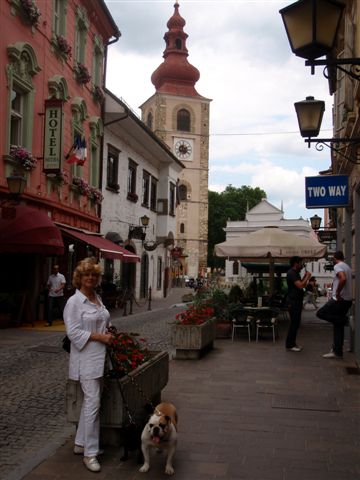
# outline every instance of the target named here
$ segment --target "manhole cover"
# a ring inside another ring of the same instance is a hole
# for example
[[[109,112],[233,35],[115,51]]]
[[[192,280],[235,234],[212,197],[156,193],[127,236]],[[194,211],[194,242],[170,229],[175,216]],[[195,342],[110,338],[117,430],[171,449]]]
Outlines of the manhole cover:
[[[38,345],[38,346],[30,348],[29,350],[31,351],[43,353],[58,353],[63,350],[62,349],[61,347],[57,346],[42,345]]]
[[[275,395],[272,399],[272,408],[305,410],[324,411],[336,412],[340,411],[340,410],[335,397],[315,397],[303,396],[281,395]]]

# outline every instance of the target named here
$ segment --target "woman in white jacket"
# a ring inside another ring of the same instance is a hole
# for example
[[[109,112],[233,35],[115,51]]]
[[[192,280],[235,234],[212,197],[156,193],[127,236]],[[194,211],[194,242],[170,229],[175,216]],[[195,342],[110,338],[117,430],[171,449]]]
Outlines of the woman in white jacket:
[[[71,342],[71,346],[69,366],[69,378],[80,382],[84,395],[82,407],[75,440],[74,454],[84,454],[83,461],[86,467],[93,472],[99,472],[101,467],[98,461],[100,425],[99,416],[102,382],[106,352],[106,346],[112,342],[113,336],[107,330],[110,320],[110,315],[96,291],[96,287],[100,284],[101,268],[94,258],[86,258],[77,265],[73,275],[73,285],[76,289],[75,294],[69,298],[64,310],[64,320],[67,334]]]

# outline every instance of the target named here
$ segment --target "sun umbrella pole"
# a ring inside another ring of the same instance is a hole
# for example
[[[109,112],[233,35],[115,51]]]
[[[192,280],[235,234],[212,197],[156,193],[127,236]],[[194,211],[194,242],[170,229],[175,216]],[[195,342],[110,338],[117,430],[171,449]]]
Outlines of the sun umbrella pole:
[[[275,274],[274,263],[274,259],[270,254],[269,257],[269,283],[270,295],[273,295],[274,293]]]

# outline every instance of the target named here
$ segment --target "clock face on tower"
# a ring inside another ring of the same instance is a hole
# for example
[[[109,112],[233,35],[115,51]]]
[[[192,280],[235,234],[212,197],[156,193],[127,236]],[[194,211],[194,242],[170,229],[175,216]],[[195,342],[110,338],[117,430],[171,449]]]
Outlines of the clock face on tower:
[[[177,157],[181,160],[191,159],[192,155],[192,145],[188,140],[182,139],[176,139],[174,143],[174,150]]]

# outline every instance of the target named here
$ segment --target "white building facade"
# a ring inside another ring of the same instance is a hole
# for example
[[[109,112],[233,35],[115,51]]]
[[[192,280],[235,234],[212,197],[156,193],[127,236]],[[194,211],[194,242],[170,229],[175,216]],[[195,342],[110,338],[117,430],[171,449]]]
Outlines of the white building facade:
[[[285,219],[283,209],[279,209],[264,199],[262,201],[246,213],[245,221],[228,221],[225,228],[226,236],[226,240],[243,236],[263,228],[271,226],[276,227],[288,232],[305,237],[316,237],[309,222],[301,217],[297,219]],[[228,283],[241,283],[250,281],[251,275],[241,264],[230,260],[226,260],[225,265],[225,281]],[[306,267],[315,277],[320,288],[332,283],[332,277],[330,272],[325,270],[326,258],[314,261],[308,262]]]
[[[123,288],[131,290],[137,298],[147,298],[150,287],[152,298],[161,298],[166,296],[171,285],[171,267],[176,227],[176,185],[183,165],[171,152],[168,148],[130,109],[126,104],[110,92],[106,91],[104,122],[104,138],[102,179],[103,191],[101,234],[141,257],[141,263],[124,263],[114,260],[105,260],[105,276],[119,282]],[[141,222],[145,220],[149,223],[146,227]]]

